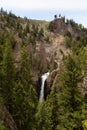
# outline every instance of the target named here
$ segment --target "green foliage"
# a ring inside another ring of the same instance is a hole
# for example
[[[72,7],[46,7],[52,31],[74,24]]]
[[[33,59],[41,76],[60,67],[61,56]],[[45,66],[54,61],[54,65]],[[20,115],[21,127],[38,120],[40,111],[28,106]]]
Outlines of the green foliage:
[[[0,45],[3,45],[4,41],[4,34],[2,33],[0,33]]]
[[[44,36],[44,32],[43,28],[41,28],[38,34],[38,38],[40,39]]]
[[[49,31],[53,32],[54,30],[53,24],[54,23],[50,22],[48,27]]]
[[[83,120],[85,121],[82,121],[82,125],[84,130],[87,130],[87,120]]]
[[[38,27],[33,24],[32,27],[32,29],[30,33],[33,38],[36,39],[37,39],[38,33]]]
[[[45,39],[46,42],[49,43],[50,43],[50,37],[48,36],[46,36]]]
[[[15,119],[18,126],[19,130],[29,130],[27,129],[32,130],[34,127],[35,119],[35,115],[37,103],[37,96],[34,86],[32,84],[32,78],[30,72],[29,59],[25,46],[22,50],[21,55],[21,65],[18,77],[18,81],[16,81],[16,85],[13,91],[13,116]]]
[[[64,35],[65,36],[71,37],[71,33],[68,31],[66,31]]]
[[[37,108],[36,117],[35,115],[36,119],[36,129],[39,130],[45,130],[46,129],[45,124],[45,102],[43,101],[39,103]]]
[[[85,27],[81,26],[83,25],[81,24],[76,23],[73,19],[68,20],[68,18],[66,24],[71,24],[72,26],[73,27],[80,30],[87,30],[83,28]]]
[[[7,130],[5,126],[4,125],[0,123],[0,130]]]
[[[60,125],[59,123],[58,128],[60,128],[60,126],[64,127],[64,129],[78,129],[82,130],[81,123],[82,117],[81,113],[82,115],[82,107],[84,102],[83,101],[83,97],[80,91],[79,92],[78,83],[81,82],[82,78],[82,71],[81,64],[82,63],[78,62],[79,56],[74,55],[70,56],[72,55],[68,56],[64,63],[65,64],[65,68],[64,73],[63,71],[60,79],[60,82],[61,80],[59,87],[60,85],[60,93],[58,93],[58,98],[59,110],[60,116],[59,114],[60,121]]]
[[[1,96],[1,91],[0,94],[0,130],[7,130],[3,123],[2,119],[2,115],[1,108],[3,104],[3,98]]]
[[[13,35],[11,33],[10,35],[8,34],[6,38],[6,42],[10,42],[12,49],[14,49],[16,42],[16,40],[15,40]]]
[[[3,47],[4,46],[0,45],[0,64],[3,59]]]
[[[66,48],[70,48],[72,44],[72,42],[71,44],[72,38],[71,37],[65,36],[65,44]]]
[[[24,130],[25,128],[25,130],[29,129],[32,130],[34,126],[35,120],[36,105],[37,103],[36,93],[35,90],[32,85],[29,84],[29,86],[25,86],[21,84],[23,83],[20,82],[18,83],[17,83],[13,91],[14,91],[13,94],[13,99],[14,97],[13,104],[13,109],[14,113],[13,111],[13,116],[16,122],[19,129],[20,130]]]
[[[38,104],[36,116],[36,126],[37,130],[56,130],[57,126],[58,122],[59,124],[58,117],[58,100],[56,87],[52,87],[52,89],[51,93],[48,97],[46,101],[43,101]]]
[[[0,14],[5,15],[7,15],[7,11],[3,11],[5,10],[1,7],[0,12]]]
[[[40,44],[38,52],[36,49],[36,43],[43,41],[49,42],[49,32],[47,36],[46,30],[45,30],[47,26],[44,26],[48,23],[44,23],[44,25],[40,25],[41,23],[37,24],[37,21],[28,20],[27,18],[23,19],[15,16],[11,11],[9,14],[1,8],[0,13],[0,108],[3,103],[10,113],[15,121],[19,130],[79,130],[86,129],[87,119],[87,103],[86,99],[87,99],[86,95],[82,95],[81,91],[82,89],[81,82],[83,82],[83,77],[87,76],[87,46],[86,48],[87,43],[87,39],[85,35],[80,37],[73,38],[68,30],[65,34],[65,44],[68,49],[71,49],[70,55],[66,57],[63,55],[64,61],[62,71],[59,77],[58,73],[58,82],[52,86],[51,91],[46,100],[38,104],[38,100],[37,95],[34,84],[36,84],[32,77],[31,72],[36,77],[40,74],[45,72],[49,68],[50,70],[54,70],[55,66],[53,62],[56,55],[56,51],[52,58],[52,55],[49,61],[52,61],[52,64],[47,63],[47,56],[45,52],[44,44]],[[21,52],[19,61],[16,63],[17,67],[16,69],[15,67],[13,54],[13,50],[18,48],[14,48],[20,41],[23,47]],[[72,20],[68,20],[66,24],[70,24],[76,29],[83,30],[87,34],[87,29],[83,28],[83,26],[76,23]],[[0,126],[0,130],[7,130],[3,124],[3,120],[0,120]],[[50,22],[48,29],[53,32],[54,28],[53,22]],[[66,19],[62,17],[63,21]],[[2,114],[0,112],[0,119]],[[56,19],[56,14],[55,17]]]
[[[25,30],[26,34],[29,33],[30,33],[30,31],[29,24],[27,22]]]
[[[10,41],[7,41],[6,43],[5,50],[3,58],[3,67],[4,79],[4,83],[1,89],[2,90],[2,94],[4,99],[5,104],[9,107],[13,104],[11,104],[12,102],[12,90],[14,87],[14,82],[15,70],[13,56],[12,49]]]
[[[57,126],[59,122],[59,117],[58,113],[59,115],[58,110],[59,106],[58,105],[58,95],[56,86],[52,86],[51,94],[48,96],[46,103],[46,107],[45,108],[46,114],[45,118],[47,118],[45,120],[46,124],[45,125],[46,129],[51,130],[56,130],[57,128]]]
[[[80,84],[81,80],[82,82],[83,74],[83,70],[87,69],[85,67],[86,63],[84,57],[85,59],[85,52],[87,55],[86,51],[83,50],[81,53],[79,51],[78,55],[74,54],[70,55],[66,57],[65,56],[64,63],[64,69],[60,76],[59,81],[60,81],[57,85],[57,82],[52,88],[50,95],[48,96],[46,101],[44,107],[43,106],[41,110],[41,106],[39,109],[44,113],[43,115],[39,113],[41,115],[39,115],[42,122],[43,122],[43,118],[45,120],[41,127],[42,129],[43,130],[47,129],[48,130],[65,130],[69,129],[72,130],[76,129],[78,130],[82,130],[81,121],[87,117],[87,108],[85,103],[84,98],[79,88],[81,87]],[[41,125],[42,124],[39,124],[39,128]],[[84,66],[83,64],[84,62]]]
[[[72,49],[73,47],[73,50],[77,51],[75,50],[79,51],[81,48],[86,47],[87,43],[87,39],[84,35],[84,37],[77,37],[76,39],[71,37],[71,36],[67,31],[65,34],[65,45],[67,48],[71,48]]]

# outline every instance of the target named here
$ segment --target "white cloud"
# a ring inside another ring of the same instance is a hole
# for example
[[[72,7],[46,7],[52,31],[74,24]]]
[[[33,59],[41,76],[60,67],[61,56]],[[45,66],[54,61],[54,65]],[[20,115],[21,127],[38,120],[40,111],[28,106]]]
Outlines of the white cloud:
[[[3,8],[10,9],[17,9],[32,10],[58,10],[56,9],[60,10],[62,9],[63,10],[87,10],[87,0],[0,0],[0,4]]]

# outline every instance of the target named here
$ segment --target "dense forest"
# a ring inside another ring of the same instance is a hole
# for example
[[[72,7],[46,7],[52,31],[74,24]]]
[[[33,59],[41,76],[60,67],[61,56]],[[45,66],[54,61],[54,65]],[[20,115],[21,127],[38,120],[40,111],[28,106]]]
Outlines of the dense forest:
[[[11,12],[8,13],[1,8],[0,13],[0,130],[87,130],[87,29],[80,24],[75,23],[72,19],[65,22],[65,17],[58,18],[55,16],[53,21],[49,22],[37,20],[32,20],[25,17],[23,18],[16,16]],[[40,102],[39,99],[41,83],[41,76],[48,71],[49,75],[45,82],[44,98]]]

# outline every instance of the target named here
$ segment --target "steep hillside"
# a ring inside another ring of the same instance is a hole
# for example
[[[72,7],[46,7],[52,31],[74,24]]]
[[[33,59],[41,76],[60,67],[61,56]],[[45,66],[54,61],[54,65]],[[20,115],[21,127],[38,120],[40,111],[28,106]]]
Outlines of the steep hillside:
[[[14,53],[14,56],[16,60],[18,56],[22,46],[29,46],[31,43],[36,54],[39,50],[40,52],[40,45],[43,44],[42,46],[43,46],[50,57],[54,55],[54,53],[58,53],[57,55],[59,55],[59,52],[61,50],[63,50],[64,53],[66,53],[67,49],[65,45],[65,36],[71,36],[74,38],[80,39],[80,37],[82,37],[86,39],[87,33],[86,35],[87,30],[83,27],[82,26],[77,24],[72,20],[67,20],[67,22],[65,22],[65,18],[63,17],[54,19],[52,22],[48,22],[44,21],[36,20],[27,19],[26,16],[24,19],[19,17],[17,17],[13,14],[11,12],[8,14],[4,11],[2,11],[0,17],[0,38],[1,36],[0,40],[1,44],[4,44],[5,42],[5,40],[8,36],[9,35],[11,41],[12,39],[12,45]],[[55,57],[58,59],[58,56]],[[61,57],[60,55],[59,57]]]
[[[34,20],[25,18],[18,17],[10,12],[8,14],[5,10],[0,10],[0,130],[65,130],[69,129],[70,130],[83,130],[82,125],[82,121],[87,121],[87,57],[87,29],[82,26],[81,24],[79,25],[72,20],[65,20],[65,17],[54,18],[54,20],[50,22],[38,20]],[[40,103],[39,100],[41,90],[43,90],[43,99]],[[46,75],[46,72],[49,72],[49,75]],[[45,88],[40,88],[43,86]]]

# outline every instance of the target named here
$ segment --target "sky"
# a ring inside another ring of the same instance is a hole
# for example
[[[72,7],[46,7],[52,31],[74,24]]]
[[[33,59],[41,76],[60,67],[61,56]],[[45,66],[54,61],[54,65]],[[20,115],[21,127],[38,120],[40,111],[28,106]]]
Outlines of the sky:
[[[3,9],[8,11],[8,12],[10,11],[16,15],[21,17],[25,17],[25,16],[31,19],[35,19],[42,20],[50,21],[54,19],[54,18],[55,13],[58,17],[60,13],[62,15],[60,16],[65,16],[66,20],[68,17],[68,19],[72,19],[76,22],[83,25],[85,27],[87,27],[87,0],[0,0],[0,8],[2,7]]]

